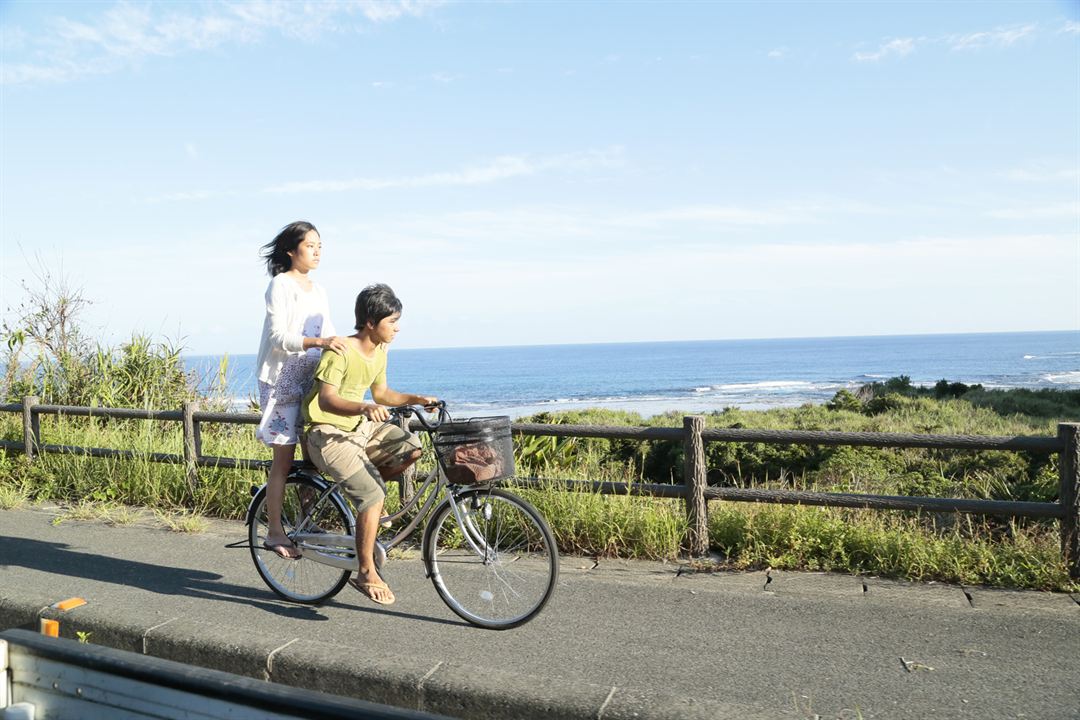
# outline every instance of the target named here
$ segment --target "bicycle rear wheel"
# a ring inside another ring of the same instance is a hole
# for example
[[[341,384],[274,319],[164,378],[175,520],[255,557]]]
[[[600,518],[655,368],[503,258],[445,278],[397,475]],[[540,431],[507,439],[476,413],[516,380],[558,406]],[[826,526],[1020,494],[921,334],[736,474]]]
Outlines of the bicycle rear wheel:
[[[440,504],[424,531],[423,550],[427,570],[439,595],[456,614],[473,624],[492,629],[506,629],[516,627],[530,620],[543,609],[553,593],[558,578],[558,553],[551,531],[542,517],[531,505],[515,495],[502,489],[476,489],[463,492],[458,497],[457,506],[462,516],[460,520],[447,500]]]
[[[262,546],[268,532],[268,517],[266,503],[266,488],[262,487],[253,502],[254,509],[249,527],[250,551],[256,568],[263,580],[279,596],[290,601],[307,604],[319,604],[338,593],[349,579],[349,571],[317,562],[309,558],[286,559]],[[303,519],[307,510],[321,494],[323,488],[315,481],[302,475],[293,475],[286,479],[282,513],[282,523],[286,533],[291,534]],[[311,526],[333,534],[351,535],[353,531],[349,521],[349,515],[338,496],[332,494],[318,507]]]

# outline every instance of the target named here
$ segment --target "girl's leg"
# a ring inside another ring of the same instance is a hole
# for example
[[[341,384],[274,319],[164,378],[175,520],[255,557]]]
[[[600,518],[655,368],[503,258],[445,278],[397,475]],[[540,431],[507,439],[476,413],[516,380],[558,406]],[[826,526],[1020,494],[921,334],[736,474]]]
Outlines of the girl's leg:
[[[292,559],[300,557],[299,552],[285,533],[282,523],[281,516],[285,483],[295,454],[295,445],[273,445],[273,457],[268,479],[266,497],[268,520],[267,537],[263,543],[283,558]]]

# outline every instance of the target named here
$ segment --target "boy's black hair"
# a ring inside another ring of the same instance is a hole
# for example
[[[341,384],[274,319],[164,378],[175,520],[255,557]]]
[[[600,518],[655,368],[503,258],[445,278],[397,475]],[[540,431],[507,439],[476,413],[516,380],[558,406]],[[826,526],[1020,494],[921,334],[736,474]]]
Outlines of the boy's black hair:
[[[363,330],[367,324],[377,325],[384,319],[402,310],[402,303],[387,284],[376,284],[366,287],[357,297],[355,307],[355,328],[358,332]]]
[[[268,272],[272,276],[291,270],[292,261],[288,254],[296,249],[310,231],[318,232],[314,225],[306,221],[296,221],[284,227],[273,240],[262,247],[261,258],[265,260]]]

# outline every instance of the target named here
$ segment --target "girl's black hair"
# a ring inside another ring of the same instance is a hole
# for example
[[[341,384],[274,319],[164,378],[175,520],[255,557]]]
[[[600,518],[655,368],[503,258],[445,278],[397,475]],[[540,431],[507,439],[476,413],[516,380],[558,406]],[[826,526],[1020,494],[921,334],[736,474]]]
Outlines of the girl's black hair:
[[[363,330],[369,322],[375,326],[385,318],[402,311],[402,303],[387,284],[375,284],[367,287],[361,291],[356,300],[355,309],[355,328],[358,332]]]
[[[303,240],[307,233],[311,231],[318,232],[314,225],[306,221],[296,221],[284,227],[273,240],[262,247],[261,258],[265,260],[268,273],[272,276],[291,270],[292,261],[288,253],[295,250]]]

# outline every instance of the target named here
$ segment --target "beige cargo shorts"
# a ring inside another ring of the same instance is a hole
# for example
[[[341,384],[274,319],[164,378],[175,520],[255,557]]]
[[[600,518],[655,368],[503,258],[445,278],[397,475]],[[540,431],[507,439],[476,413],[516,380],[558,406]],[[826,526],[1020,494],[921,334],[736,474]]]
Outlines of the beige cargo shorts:
[[[391,423],[375,422],[364,418],[354,431],[346,431],[329,424],[317,424],[308,429],[304,438],[313,462],[331,481],[343,483],[341,488],[352,500],[358,513],[384,499],[385,487],[379,469],[403,464],[414,451],[421,448],[420,440],[416,435]]]

